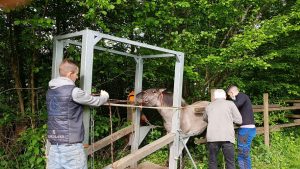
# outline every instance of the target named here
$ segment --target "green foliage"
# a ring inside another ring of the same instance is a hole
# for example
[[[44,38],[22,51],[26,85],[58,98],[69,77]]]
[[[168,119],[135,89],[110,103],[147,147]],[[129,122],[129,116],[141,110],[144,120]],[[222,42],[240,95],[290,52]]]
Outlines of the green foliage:
[[[77,1],[77,0],[73,2],[79,3],[79,6],[85,7],[87,10],[86,15],[85,13],[84,18],[91,22],[95,21],[95,27],[99,27],[97,28],[105,32],[110,32],[109,26],[106,25],[108,24],[104,22],[104,18],[109,14],[107,13],[115,9],[116,6],[126,2],[126,0],[118,0],[114,1],[108,0],[88,0],[84,2],[82,1]]]
[[[169,151],[168,153],[168,149],[169,148],[165,147],[148,156],[142,161],[150,161],[156,164],[163,166],[165,165],[168,159],[169,154],[168,156]]]
[[[44,168],[46,161],[45,155],[45,151],[46,135],[45,136],[46,130],[46,125],[43,125],[41,128],[31,129],[26,130],[26,132],[22,133],[21,137],[18,140],[18,144],[21,145],[26,145],[24,148],[23,152],[18,158],[20,167],[21,165],[22,167],[21,168],[27,169],[32,168],[36,169],[40,168]]]
[[[21,133],[20,137],[17,139],[15,143],[8,147],[1,147],[0,150],[1,158],[0,168],[13,168],[32,169],[45,168],[46,161],[45,154],[45,149],[46,125],[44,125],[38,128],[29,128],[25,131]],[[10,144],[12,143],[7,143]]]
[[[33,18],[35,19],[23,20],[16,20],[14,21],[14,25],[18,25],[29,26],[33,28],[40,27],[44,29],[51,28],[54,23],[54,20],[47,18]]]
[[[252,147],[252,152],[253,168],[261,168],[272,169],[279,168],[284,169],[295,168],[299,168],[300,164],[299,160],[300,160],[298,153],[300,149],[299,129],[295,128],[284,132],[278,132],[272,133],[270,138],[271,142],[271,146],[270,149],[266,148],[264,144],[262,144],[263,142],[263,136],[257,136],[257,138],[255,138],[255,143]]]
[[[151,130],[151,131],[148,135],[149,138],[147,140],[147,144],[148,144],[160,138],[160,136],[161,138],[163,134],[162,131],[155,129]]]
[[[291,111],[274,111],[269,113],[269,125],[274,125],[279,124],[288,123],[290,122],[288,118],[284,116],[291,113],[289,112]],[[254,113],[255,122],[257,126],[263,126],[264,119],[263,118],[263,113],[261,112],[259,113]]]
[[[166,146],[161,149],[160,149],[154,153],[148,156],[144,159],[141,161],[150,161],[156,164],[163,166],[168,162],[169,153],[169,149],[168,146]],[[158,139],[163,136],[163,134],[161,130],[158,129],[154,129],[150,131],[145,140],[146,144],[149,144],[154,141]]]

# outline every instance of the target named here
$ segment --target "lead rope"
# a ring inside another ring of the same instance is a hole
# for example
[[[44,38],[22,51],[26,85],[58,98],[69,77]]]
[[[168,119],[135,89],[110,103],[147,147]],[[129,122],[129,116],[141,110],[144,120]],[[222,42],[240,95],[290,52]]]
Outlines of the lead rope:
[[[112,116],[111,105],[110,106],[110,101],[108,101],[109,109],[110,124],[110,134],[112,137],[113,131]],[[111,159],[112,169],[115,167],[113,165],[114,161],[114,154],[113,156],[114,150],[113,143],[113,139],[114,138],[110,137],[111,147]]]

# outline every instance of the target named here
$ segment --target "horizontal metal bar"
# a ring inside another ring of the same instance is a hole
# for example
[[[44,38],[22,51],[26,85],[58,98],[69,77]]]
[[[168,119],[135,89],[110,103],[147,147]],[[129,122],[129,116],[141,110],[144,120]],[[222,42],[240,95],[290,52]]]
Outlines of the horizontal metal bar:
[[[154,50],[177,55],[183,55],[183,53],[181,52],[171,50],[155,46],[144,43],[134,41],[126,39],[127,38],[122,38],[116,37],[109,35],[105,34],[95,31],[93,31],[95,35],[101,36],[102,37],[106,39],[113,40],[113,41],[125,43],[133,45],[138,46],[145,48]],[[91,31],[93,30],[88,30]]]
[[[87,30],[82,30],[82,31],[71,33],[66,34],[62,35],[55,36],[54,38],[57,40],[62,40],[75,37],[80,36],[81,36],[85,33],[83,32]]]
[[[115,50],[102,47],[96,46],[94,48],[99,50],[108,52],[120,55],[128,56],[129,57],[135,57],[133,58],[138,57],[139,57],[139,56],[124,52],[122,52]]]
[[[172,54],[159,54],[155,55],[142,55],[141,57],[145,59],[150,58],[154,58],[167,57],[173,57],[176,55]]]
[[[129,56],[127,57],[132,57],[136,58],[134,57],[139,57],[139,56],[131,54],[125,52],[121,52],[116,50],[106,48],[97,46],[95,46],[94,49],[95,49],[108,52],[120,55]],[[82,46],[81,42],[80,42],[73,40],[65,40],[66,43],[74,44],[75,45]]]

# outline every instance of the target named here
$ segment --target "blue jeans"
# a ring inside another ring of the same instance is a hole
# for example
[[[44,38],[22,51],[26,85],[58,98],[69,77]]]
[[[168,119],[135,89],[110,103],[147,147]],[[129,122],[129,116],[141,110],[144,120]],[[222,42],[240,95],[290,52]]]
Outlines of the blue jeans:
[[[256,134],[256,128],[239,128],[238,131],[238,160],[239,168],[242,169],[251,169],[251,159],[250,155],[251,145],[252,141]]]
[[[209,154],[209,169],[218,169],[218,164],[217,159],[219,150],[222,149],[223,154],[225,159],[226,165],[226,169],[235,169],[234,149],[234,144],[230,142],[224,142],[226,141],[221,142],[207,142]]]
[[[84,151],[83,144],[81,143],[76,143],[78,144],[62,145],[51,145],[49,151],[47,166],[48,168],[46,169],[87,169],[87,158]]]

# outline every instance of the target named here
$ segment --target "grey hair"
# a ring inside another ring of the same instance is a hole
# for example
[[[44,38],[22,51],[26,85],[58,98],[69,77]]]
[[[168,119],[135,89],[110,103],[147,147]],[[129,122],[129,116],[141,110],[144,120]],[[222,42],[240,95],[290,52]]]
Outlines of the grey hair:
[[[217,99],[221,99],[219,98],[226,99],[226,92],[222,89],[216,89],[214,92],[214,98]]]

